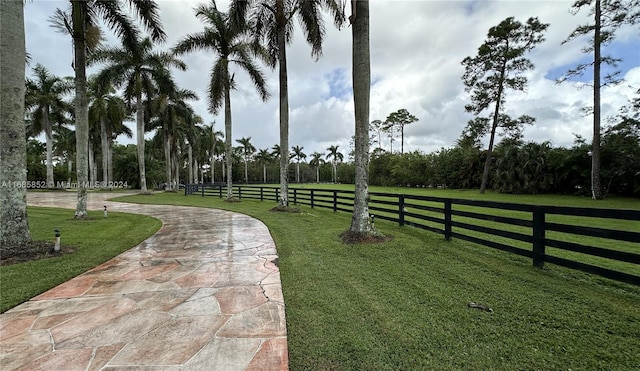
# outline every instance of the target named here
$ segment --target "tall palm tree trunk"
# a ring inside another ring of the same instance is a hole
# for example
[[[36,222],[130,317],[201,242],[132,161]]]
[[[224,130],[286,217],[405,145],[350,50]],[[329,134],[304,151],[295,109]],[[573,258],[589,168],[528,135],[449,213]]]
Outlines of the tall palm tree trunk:
[[[213,154],[213,149],[210,157],[210,161],[211,177],[211,183],[215,183],[215,158]]]
[[[190,143],[188,143],[187,146],[188,164],[187,169],[188,167],[188,182],[191,183],[196,183],[192,180],[194,180],[193,167],[193,160],[192,147]]]
[[[144,117],[143,104],[141,94],[139,93],[136,99],[136,110],[137,144],[137,149],[139,170],[140,178],[141,192],[144,193],[148,192],[146,182],[145,158]]]
[[[225,150],[227,191],[227,199],[233,199],[232,180],[232,124],[231,111],[230,92],[230,88],[228,84],[225,87]]]
[[[77,202],[75,214],[75,219],[83,219],[87,217],[87,199],[88,167],[87,154],[88,156],[89,128],[86,71],[86,61],[85,16],[82,2],[78,1],[72,1],[72,11],[74,51],[75,86],[76,92],[75,100],[76,128],[76,158],[77,188]]]
[[[54,188],[55,186],[54,182],[53,163],[53,147],[52,130],[52,126],[49,119],[49,108],[47,107],[43,118],[44,122],[45,135],[46,141],[46,180],[48,188]]]
[[[108,138],[107,143],[108,147],[107,168],[108,168],[107,177],[106,182],[107,180],[107,186],[109,186],[109,183],[113,181],[113,145],[112,134],[109,130],[108,133]]]
[[[88,143],[88,159],[89,179],[90,181],[89,188],[93,188],[96,181],[96,175],[95,156],[95,152],[93,146],[93,144],[90,140]]]
[[[165,175],[166,183],[165,190],[169,191],[173,191],[172,177],[172,173],[171,171],[172,167],[171,154],[171,139],[172,141],[171,135],[167,133],[167,130],[165,130],[164,154],[165,156]]]
[[[27,181],[26,164],[26,150],[24,114],[25,80],[25,43],[23,1],[0,1],[0,48],[2,52],[0,56],[0,100],[0,185],[5,182],[14,186],[0,187],[0,252],[6,248],[23,245],[31,240],[27,216],[26,187],[18,186]]]
[[[289,125],[289,116],[288,97],[286,47],[285,26],[287,22],[284,12],[284,4],[283,0],[276,0],[276,7],[277,36],[278,50],[280,99],[279,106],[279,114],[280,120],[279,124],[280,132],[280,199],[278,200],[279,206],[289,206],[288,193],[288,177],[289,155],[288,151],[289,145],[288,137]]]
[[[102,187],[104,188],[108,187],[109,183],[109,139],[107,136],[106,120],[103,116],[100,119],[100,135],[101,139],[102,161]]]
[[[352,57],[354,106],[355,116],[355,182],[354,205],[350,232],[366,233],[372,230],[369,221],[368,198],[369,154],[369,119],[370,97],[370,52],[369,29],[369,0],[364,1],[352,1],[353,21],[352,27],[353,41],[352,45],[353,51]]]
[[[600,94],[601,84],[601,18],[601,0],[596,0],[594,16],[595,17],[594,42],[594,67],[593,71],[594,75],[593,100],[594,98],[593,127],[593,135],[591,153],[592,166],[591,173],[591,177],[592,199],[597,200],[603,198],[603,192],[601,184],[600,167],[601,169],[601,140],[600,136],[601,104]]]

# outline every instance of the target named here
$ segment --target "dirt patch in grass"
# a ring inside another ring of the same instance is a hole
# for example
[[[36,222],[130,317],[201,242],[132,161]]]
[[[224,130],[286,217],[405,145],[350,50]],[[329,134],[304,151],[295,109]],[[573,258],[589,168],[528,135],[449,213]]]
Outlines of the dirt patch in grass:
[[[300,208],[296,208],[288,206],[282,206],[280,205],[270,209],[270,211],[275,212],[281,212],[296,213],[300,213]]]
[[[372,232],[362,232],[344,231],[340,236],[342,241],[346,244],[366,244],[381,243],[393,240],[393,236],[385,235],[381,233],[376,231]]]
[[[59,251],[54,251],[54,243],[49,241],[33,241],[24,245],[12,247],[4,247],[0,259],[0,266],[8,265],[30,261],[62,256],[63,255],[76,252],[76,248],[71,246],[61,246]]]

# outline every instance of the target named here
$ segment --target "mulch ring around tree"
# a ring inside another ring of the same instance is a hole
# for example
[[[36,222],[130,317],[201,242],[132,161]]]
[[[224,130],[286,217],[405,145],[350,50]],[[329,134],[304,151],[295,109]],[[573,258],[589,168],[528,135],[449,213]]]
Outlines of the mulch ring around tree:
[[[62,256],[63,255],[76,252],[76,248],[69,246],[61,246],[59,251],[54,251],[54,243],[49,241],[33,241],[25,245],[10,247],[3,247],[2,254],[0,257],[0,266],[9,265],[30,261]]]

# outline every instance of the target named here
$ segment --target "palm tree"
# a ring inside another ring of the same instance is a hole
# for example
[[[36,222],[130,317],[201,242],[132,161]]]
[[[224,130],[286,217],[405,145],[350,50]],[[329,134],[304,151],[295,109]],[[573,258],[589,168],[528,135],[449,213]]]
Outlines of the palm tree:
[[[25,62],[26,58],[25,43],[23,1],[0,1],[0,43],[2,47],[2,53],[0,57],[0,98],[2,103],[0,107],[0,171],[1,181],[11,184],[22,184],[27,181],[26,166],[26,151],[24,111],[25,103]],[[3,187],[0,190],[0,249],[2,255],[11,248],[23,246],[31,241],[31,236],[28,225],[26,195],[26,187]]]
[[[322,154],[318,152],[314,152],[311,156],[312,156],[312,158],[310,162],[310,165],[316,169],[316,182],[320,184],[319,177],[319,169],[320,165],[324,162],[322,158]]]
[[[54,148],[54,154],[61,158],[63,162],[67,164],[68,176],[68,180],[70,183],[73,166],[73,155],[75,154],[77,138],[74,131],[64,126],[58,126],[54,128],[53,137],[55,143]]]
[[[175,140],[179,126],[186,126],[191,117],[194,113],[192,108],[185,101],[197,99],[197,95],[192,91],[185,89],[178,89],[172,79],[168,78],[163,81],[158,94],[151,102],[151,110],[155,116],[150,122],[151,127],[161,127],[162,142],[164,147],[166,186],[166,191],[175,191],[174,186],[178,187],[172,180],[172,163],[171,159],[177,144]]]
[[[269,96],[266,86],[266,81],[262,72],[250,57],[255,50],[247,37],[248,28],[246,24],[233,24],[226,13],[219,11],[214,0],[208,5],[201,5],[195,8],[195,14],[206,25],[203,32],[188,35],[180,41],[173,49],[175,53],[180,54],[197,50],[213,50],[216,55],[216,59],[213,65],[208,89],[209,95],[209,109],[216,115],[224,105],[225,127],[225,143],[227,182],[227,199],[233,199],[232,182],[232,124],[230,90],[235,89],[234,75],[230,74],[229,65],[234,64],[247,72],[262,100],[267,100]]]
[[[245,183],[248,183],[248,162],[256,151],[256,148],[250,143],[251,137],[242,138],[235,141],[241,145],[237,148],[243,159],[245,166]]]
[[[353,38],[352,47],[352,67],[355,121],[355,185],[353,214],[349,232],[362,236],[371,234],[374,230],[369,221],[368,196],[369,161],[369,119],[370,97],[370,53],[369,30],[369,1],[352,1],[352,14],[350,18]]]
[[[263,169],[263,183],[267,184],[267,178],[266,165],[273,160],[273,156],[272,153],[270,153],[268,149],[260,149],[258,153],[256,154],[254,158],[258,163],[262,165]]]
[[[384,130],[384,124],[381,120],[377,119],[370,122],[370,129],[374,131],[377,135],[378,139],[377,138],[378,145],[378,149],[382,149],[381,142],[381,135]]]
[[[307,156],[303,151],[302,153],[302,151],[304,147],[296,146],[295,146],[291,148],[293,153],[290,155],[291,159],[295,158],[296,160],[296,182],[300,183],[300,161],[304,160]]]
[[[154,52],[151,39],[145,38],[134,45],[132,50],[127,47],[121,48],[101,48],[93,53],[91,59],[92,63],[107,63],[103,70],[97,75],[98,85],[112,85],[118,88],[123,86],[125,98],[129,104],[135,101],[136,113],[136,130],[138,158],[140,175],[141,193],[148,192],[146,182],[144,140],[145,126],[143,96],[151,100],[158,91],[158,86],[166,83],[171,78],[168,67],[173,67],[185,71],[187,66],[183,62],[167,52]]]
[[[33,69],[34,79],[27,78],[26,83],[26,96],[27,104],[32,108],[29,113],[31,124],[32,122],[31,135],[36,135],[44,131],[46,142],[46,183],[48,188],[54,188],[53,163],[53,148],[52,131],[54,122],[59,123],[63,118],[64,112],[69,110],[68,105],[63,99],[63,96],[71,92],[73,87],[71,78],[61,78],[52,74],[41,64],[37,64]]]
[[[209,155],[210,159],[211,175],[211,182],[215,184],[215,159],[219,156],[221,139],[223,135],[222,131],[215,131],[215,121],[211,123],[210,138],[210,144],[208,147],[210,150]],[[222,150],[224,150],[224,146],[222,146]]]
[[[322,8],[329,11],[333,16],[335,25],[339,27],[344,21],[344,16],[339,1],[333,0],[232,0],[231,5],[231,12],[234,22],[244,25],[247,21],[249,10],[253,8],[254,30],[256,41],[266,40],[270,67],[275,68],[278,64],[279,68],[280,105],[279,103],[280,129],[280,193],[279,206],[288,207],[288,174],[289,156],[288,151],[289,119],[288,82],[286,52],[286,46],[292,42],[294,29],[293,20],[296,15],[300,22],[307,41],[312,47],[312,55],[317,59],[322,55],[322,45],[325,33],[323,21],[320,10]]]
[[[123,11],[123,1],[115,0],[111,1],[93,0],[70,0],[71,8],[69,12],[65,13],[58,11],[62,18],[57,22],[58,28],[71,35],[73,40],[74,54],[75,85],[76,93],[75,99],[77,160],[78,192],[78,201],[75,214],[75,218],[87,218],[86,206],[87,160],[86,155],[88,151],[89,127],[86,70],[88,45],[87,40],[92,40],[88,36],[92,31],[97,29],[98,22],[101,20],[115,31],[116,36],[120,38],[127,49],[138,54],[136,46],[138,45],[139,33],[132,21]],[[167,37],[162,29],[157,4],[152,0],[129,0],[128,3],[145,27],[151,34],[151,38],[155,41],[162,41]]]
[[[338,145],[333,145],[329,147],[326,149],[330,152],[326,155],[326,160],[331,159],[332,166],[333,170],[333,182],[336,183],[337,181],[337,163],[343,161],[344,157],[342,153],[338,151]]]
[[[102,157],[102,186],[108,188],[113,180],[112,150],[113,146],[113,142],[118,135],[123,134],[130,138],[132,137],[132,132],[124,123],[129,114],[125,101],[119,96],[114,94],[116,90],[109,86],[99,88],[94,77],[90,82],[93,98],[92,102],[89,108],[89,122],[98,123],[100,132]]]

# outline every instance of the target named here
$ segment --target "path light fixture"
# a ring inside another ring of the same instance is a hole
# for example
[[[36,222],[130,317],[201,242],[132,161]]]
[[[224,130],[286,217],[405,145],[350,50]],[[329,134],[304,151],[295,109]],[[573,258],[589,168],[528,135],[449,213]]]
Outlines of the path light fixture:
[[[103,211],[104,217],[105,218],[107,218],[108,214],[107,210],[107,206],[106,205],[102,206],[104,207],[104,213]]]
[[[55,252],[59,252],[60,250],[60,233],[59,229],[56,229],[54,230],[55,234],[55,239],[54,250]]]

